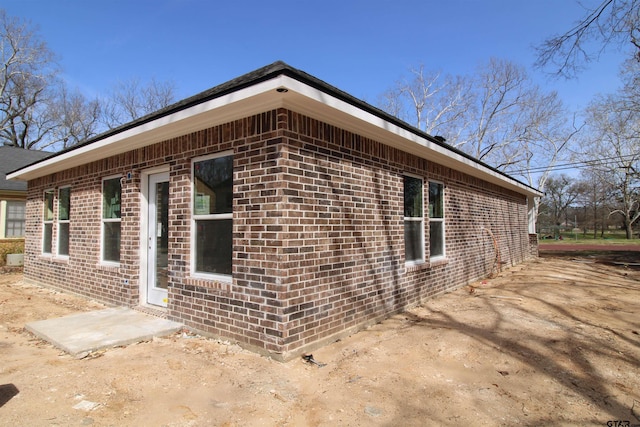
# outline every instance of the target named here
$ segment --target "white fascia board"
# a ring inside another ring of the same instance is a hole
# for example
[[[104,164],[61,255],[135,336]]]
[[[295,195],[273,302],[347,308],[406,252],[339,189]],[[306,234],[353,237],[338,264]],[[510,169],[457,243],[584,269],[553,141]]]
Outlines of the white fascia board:
[[[299,97],[285,98],[284,106],[309,114],[313,114],[312,117],[327,121],[375,140],[382,142],[437,163],[516,191],[522,194],[539,197],[540,193],[516,180],[505,176],[483,165],[433,142],[421,136],[351,104],[299,81],[285,76],[282,80],[282,85],[291,91],[314,101],[314,106]],[[344,114],[336,116],[336,111]]]
[[[8,175],[6,179],[17,179],[28,180],[60,171],[176,137],[227,122],[276,107],[281,106],[281,95],[274,90],[282,86],[281,76],[274,78],[192,106],[158,118],[48,159],[31,166],[26,167]]]

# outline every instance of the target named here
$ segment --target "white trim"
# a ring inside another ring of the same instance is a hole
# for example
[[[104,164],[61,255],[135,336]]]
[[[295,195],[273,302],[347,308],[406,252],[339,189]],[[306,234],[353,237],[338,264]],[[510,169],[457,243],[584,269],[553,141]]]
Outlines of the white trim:
[[[139,266],[139,305],[147,305],[148,259],[147,243],[149,238],[148,233],[149,185],[149,176],[157,174],[170,172],[170,165],[163,165],[143,170],[140,173],[141,183],[139,198],[140,212],[139,221],[140,226],[139,235],[140,235],[139,250],[140,261]]]
[[[7,207],[7,201],[6,199],[2,199],[1,201],[0,199],[0,238],[4,239],[8,238],[6,236],[6,223],[8,214]],[[25,208],[25,213],[26,211],[26,206]]]
[[[429,252],[430,256],[429,258],[430,262],[446,259],[446,214],[445,191],[446,187],[444,182],[436,180],[429,180],[428,183],[429,184],[433,183],[442,186],[442,217],[432,218],[428,214],[429,232],[430,234],[430,226],[431,222],[440,223],[442,224],[442,254],[431,256],[431,247]],[[427,194],[429,194],[429,189],[427,186]],[[429,203],[429,199],[427,199],[427,207]],[[430,238],[429,241],[430,244]]]
[[[190,255],[190,273],[191,277],[228,283],[232,283],[232,274],[228,275],[213,273],[209,273],[196,270],[196,265],[197,227],[196,222],[199,220],[222,220],[231,219],[233,224],[233,212],[217,214],[196,215],[195,210],[195,163],[230,156],[234,158],[235,153],[231,150],[226,150],[209,155],[192,158],[191,165],[191,171],[190,206],[191,210]],[[233,186],[233,171],[232,173],[232,188]]]
[[[159,291],[155,289],[155,284],[150,287],[150,281],[154,279],[150,275],[150,269],[157,258],[157,248],[154,243],[153,251],[150,246],[150,241],[155,238],[150,234],[155,227],[150,218],[150,208],[156,204],[151,201],[152,183],[168,182],[170,186],[170,170],[167,166],[164,170],[154,169],[154,173],[145,173],[145,187],[143,188],[145,196],[144,211],[141,211],[141,225],[143,222],[145,228],[139,233],[145,236],[145,239],[141,241],[141,249],[140,253],[141,257],[141,268],[143,263],[145,271],[141,273],[140,278],[144,277],[144,282],[140,279],[140,291],[141,299],[144,293],[144,300],[140,300],[142,305],[150,305],[158,307],[167,307],[168,303],[168,290]],[[150,301],[154,299],[158,299],[155,301]],[[170,208],[168,203],[167,208]],[[142,261],[144,255],[144,262]]]
[[[147,245],[148,237],[148,217],[149,177],[154,174],[170,172],[170,165],[163,165],[140,171],[140,183],[139,204],[140,208],[139,223],[140,227],[139,234],[140,238],[139,245],[140,266],[139,277],[139,305],[147,305],[147,279],[148,257]]]
[[[21,199],[8,198],[0,200],[0,235],[2,239],[10,240],[12,239],[17,240],[25,238],[26,224],[26,199]],[[23,214],[21,217],[23,227],[23,234],[19,236],[7,236],[8,229],[7,228],[7,222],[14,219],[9,218],[9,208],[12,204],[16,204],[20,203],[23,209]]]
[[[61,230],[60,224],[64,223],[69,224],[69,233],[68,237],[69,241],[69,251],[70,253],[71,240],[70,242],[71,234],[71,185],[66,185],[58,187],[57,192],[57,215],[55,215],[56,231],[56,258],[65,260],[69,259],[69,254],[60,254],[60,235],[61,237],[60,228]],[[65,220],[60,220],[60,191],[67,188],[69,189],[69,219]]]
[[[6,179],[30,179],[84,164],[88,162],[146,146],[191,132],[212,127],[216,125],[232,121],[240,117],[259,113],[281,106],[281,96],[272,96],[279,93],[274,90],[282,85],[280,76],[201,103],[123,131],[92,143],[44,160],[10,174]]]
[[[535,197],[528,196],[527,199],[528,213],[527,211],[528,231],[529,234],[536,234],[537,215],[536,204],[539,200],[537,201]]]
[[[413,222],[420,222],[421,230],[420,234],[421,244],[421,248],[420,259],[408,260],[406,258],[406,241],[403,239],[405,247],[405,266],[412,266],[421,265],[426,262],[426,257],[425,224],[425,179],[421,176],[409,173],[403,173],[402,177],[403,177],[403,229],[406,221]],[[422,203],[422,216],[408,217],[404,216],[404,192],[407,190],[404,186],[404,176],[415,179],[419,179],[421,183],[421,189],[422,195],[421,199]]]
[[[100,243],[99,241],[100,246],[99,265],[105,266],[116,267],[120,267],[120,261],[104,260],[104,223],[113,223],[117,222],[122,224],[122,183],[123,175],[121,174],[114,175],[103,177],[101,181],[100,202]],[[121,188],[120,190],[121,194],[120,196],[121,210],[120,218],[104,218],[104,183],[109,180],[113,180],[115,179],[119,179]],[[120,235],[120,246],[122,246],[122,226],[121,224]]]
[[[405,129],[349,103],[338,99],[324,92],[292,78],[283,76],[282,83],[291,92],[297,93],[313,100],[322,105],[310,109],[292,99],[285,107],[302,107],[303,112],[310,114],[312,118],[320,119],[379,141],[437,163],[486,180],[517,191],[524,194],[539,195],[538,192],[513,179],[509,179],[503,175],[470,159],[433,142],[426,138]],[[345,114],[336,120],[336,110]]]
[[[540,192],[436,143],[423,136],[417,131],[413,132],[328,93],[289,76],[279,75],[272,78],[155,119],[89,144],[42,161],[9,174],[7,179],[31,179],[74,167],[117,154],[146,146],[175,137],[281,107],[286,108],[373,139],[445,166],[529,196],[541,196]],[[289,90],[281,92],[275,90],[283,87]]]
[[[56,209],[55,204],[56,197],[55,192],[55,188],[51,187],[43,190],[43,210],[41,213],[42,228],[41,245],[41,249],[40,254],[47,256],[53,256],[53,247],[54,249],[53,235],[55,219],[56,215],[55,214]],[[50,252],[45,252],[45,242],[46,226],[48,223],[51,227],[51,248]],[[49,191],[52,195],[52,217],[50,220],[46,219],[47,204],[46,195]]]

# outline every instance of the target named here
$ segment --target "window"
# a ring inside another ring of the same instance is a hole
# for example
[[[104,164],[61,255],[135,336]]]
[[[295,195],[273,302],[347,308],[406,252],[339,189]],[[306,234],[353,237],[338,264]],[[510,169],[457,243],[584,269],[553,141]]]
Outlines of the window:
[[[444,218],[444,185],[440,183],[430,182],[429,185],[429,224],[430,246],[430,258],[445,257],[445,241]]]
[[[422,179],[408,176],[404,176],[404,230],[405,252],[405,261],[408,263],[418,263],[424,261],[424,226],[423,203],[423,183]]]
[[[5,233],[5,237],[9,238],[20,237],[24,237],[25,231],[26,205],[25,201],[7,201],[6,206]]]
[[[58,240],[58,249],[57,254],[63,256],[69,256],[69,242],[70,220],[70,205],[71,187],[64,187],[59,189],[58,196],[58,228],[57,232]]]
[[[219,275],[232,275],[232,212],[233,190],[233,155],[194,161],[193,166],[193,200],[194,248],[194,269],[196,273],[203,273]]]
[[[118,263],[120,259],[121,225],[121,184],[120,177],[104,179],[103,184],[102,193],[103,197],[102,208],[102,260],[108,262],[113,262]]]
[[[46,254],[51,254],[52,252],[53,219],[54,219],[54,190],[46,190],[44,193],[44,201],[43,224],[43,245],[42,252]]]

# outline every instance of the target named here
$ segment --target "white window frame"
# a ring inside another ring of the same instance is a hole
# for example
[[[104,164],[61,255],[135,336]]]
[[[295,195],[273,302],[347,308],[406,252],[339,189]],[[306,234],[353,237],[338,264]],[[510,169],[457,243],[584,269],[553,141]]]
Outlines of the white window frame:
[[[421,251],[419,259],[411,260],[406,260],[406,250],[405,253],[405,265],[408,266],[420,265],[425,263],[425,223],[425,191],[425,179],[421,176],[408,173],[403,173],[402,177],[403,179],[403,203],[402,207],[403,211],[403,230],[407,221],[412,222],[420,222],[420,239]],[[404,187],[404,177],[408,177],[421,180],[422,202],[422,216],[418,217],[408,217],[404,216],[404,194],[406,190]],[[406,249],[406,242],[404,242],[405,246]]]
[[[61,228],[60,224],[69,224],[68,234],[69,243],[70,245],[70,227],[71,205],[71,186],[67,185],[58,188],[57,197],[57,206],[58,206],[56,218],[57,228],[57,233],[56,256],[62,258],[68,259],[70,254],[60,254],[60,248]],[[60,200],[61,202],[60,192],[65,189],[69,189],[69,219],[63,220],[60,219]]]
[[[199,162],[230,156],[234,156],[233,150],[228,150],[210,155],[197,157],[192,159],[191,166],[191,240],[190,249],[191,247],[191,275],[196,278],[200,278],[210,280],[214,280],[228,283],[232,283],[232,275],[221,274],[204,272],[196,270],[197,248],[197,220],[218,220],[233,219],[233,212],[220,214],[212,214],[200,215],[196,214],[195,198],[195,164]]]
[[[42,254],[50,256],[53,255],[54,242],[53,239],[54,230],[55,214],[55,200],[56,200],[54,188],[50,188],[43,191],[43,201],[42,222],[43,226],[42,233]],[[51,229],[51,247],[49,252],[45,251],[45,240],[47,224]],[[50,193],[52,202],[51,209],[52,214],[50,219],[47,219],[46,213],[47,211],[47,194]]]
[[[445,220],[446,216],[445,211],[446,213],[445,192],[446,188],[444,183],[440,181],[434,180],[429,180],[427,185],[433,184],[440,185],[442,192],[442,218],[432,218],[429,212],[428,214],[429,218],[429,225],[433,222],[438,222],[442,224],[442,254],[434,256],[431,255],[431,246],[430,242],[431,236],[429,236],[429,241],[430,247],[429,249],[430,261],[435,261],[442,260],[446,258],[446,224]],[[429,187],[427,189],[427,194],[430,195]],[[429,199],[427,202],[427,208],[430,202]]]
[[[100,196],[100,213],[101,223],[100,236],[100,264],[108,266],[119,266],[121,261],[104,260],[104,253],[105,223],[115,223],[117,222],[121,224],[122,210],[122,174],[117,175],[103,177],[101,181]],[[121,192],[120,196],[121,210],[120,218],[104,218],[104,185],[105,181],[113,180],[114,179],[119,179],[120,181]],[[122,239],[122,225],[120,231],[120,239]]]

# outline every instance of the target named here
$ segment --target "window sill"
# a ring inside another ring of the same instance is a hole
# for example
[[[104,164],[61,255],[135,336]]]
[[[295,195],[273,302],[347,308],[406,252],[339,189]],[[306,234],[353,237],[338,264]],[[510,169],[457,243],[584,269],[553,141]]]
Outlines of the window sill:
[[[48,253],[43,253],[38,256],[39,260],[44,260],[44,261],[62,264],[68,264],[69,260],[69,257],[66,257],[56,256],[52,254]]]
[[[429,261],[417,262],[405,263],[405,270],[407,273],[429,269],[447,265],[449,262],[448,258],[444,257],[438,257],[428,260]]]
[[[100,270],[105,271],[118,272],[120,267],[120,263],[113,263],[101,262],[97,265],[97,269]]]
[[[436,258],[430,259],[429,263],[430,267],[436,267],[443,266],[449,263],[449,259],[443,256],[442,257],[438,257]]]
[[[185,278],[182,282],[186,285],[199,287],[216,290],[224,292],[231,292],[232,279],[231,277],[219,276],[213,276],[201,274],[194,274]]]
[[[412,272],[421,270],[425,269],[429,267],[428,263],[424,261],[419,261],[421,262],[411,262],[405,263],[405,271],[408,272]]]

